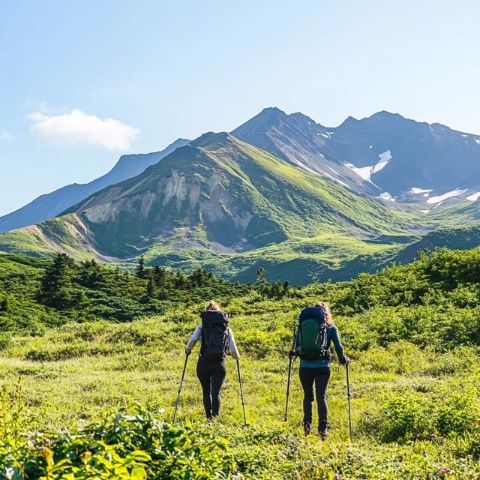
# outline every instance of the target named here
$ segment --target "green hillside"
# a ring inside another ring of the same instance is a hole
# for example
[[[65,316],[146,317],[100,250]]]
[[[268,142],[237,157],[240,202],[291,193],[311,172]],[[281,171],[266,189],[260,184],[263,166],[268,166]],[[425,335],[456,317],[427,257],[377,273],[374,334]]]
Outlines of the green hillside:
[[[438,207],[426,214],[413,205],[385,205],[354,194],[340,184],[327,181],[226,133],[209,133],[174,152],[138,176],[100,191],[61,216],[40,224],[0,235],[0,251],[37,256],[61,252],[83,260],[94,258],[99,261],[133,266],[141,254],[148,263],[190,272],[203,268],[225,279],[244,282],[254,281],[257,268],[267,268],[269,279],[303,285],[313,281],[348,280],[363,272],[373,272],[393,262],[405,263],[414,259],[420,250],[445,246],[453,248],[471,248],[480,245],[480,236],[468,232],[478,230],[479,214],[477,202],[467,205]]]
[[[475,225],[462,228],[443,228],[433,231],[399,251],[396,255],[394,261],[400,263],[406,263],[411,262],[419,257],[420,253],[425,250],[430,251],[440,248],[446,248],[458,250],[467,250],[476,247],[480,244],[480,225]]]
[[[369,241],[380,236],[399,236],[409,231],[413,215],[389,210],[380,204],[353,194],[341,186],[305,172],[261,150],[224,133],[204,135],[189,145],[179,149],[139,176],[108,188],[94,195],[62,216],[35,226],[0,235],[0,250],[35,255],[59,251],[81,258],[93,257],[103,261],[130,262],[143,253],[150,263],[191,270],[198,267],[204,267],[229,279],[253,280],[256,266],[267,265],[274,279],[287,279],[296,283],[306,283],[312,279],[349,278],[370,263],[370,270],[395,253],[395,242],[373,243]],[[297,267],[292,269],[292,260]]]

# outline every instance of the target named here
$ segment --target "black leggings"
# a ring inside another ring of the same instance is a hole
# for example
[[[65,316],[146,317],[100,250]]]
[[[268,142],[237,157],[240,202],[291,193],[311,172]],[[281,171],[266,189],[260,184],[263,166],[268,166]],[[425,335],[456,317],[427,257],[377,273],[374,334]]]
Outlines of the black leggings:
[[[315,391],[317,399],[317,403],[319,422],[319,429],[325,429],[327,425],[328,409],[326,397],[326,392],[330,376],[330,367],[320,367],[316,368],[300,368],[299,373],[300,379],[304,393],[303,407],[304,411],[304,423],[312,424],[312,404],[315,398],[314,393],[313,386],[315,383]]]
[[[223,385],[226,375],[225,361],[215,361],[203,359],[200,357],[197,364],[197,376],[201,384],[203,393],[203,402],[206,416],[208,419],[215,416],[218,416],[220,409],[220,391]]]

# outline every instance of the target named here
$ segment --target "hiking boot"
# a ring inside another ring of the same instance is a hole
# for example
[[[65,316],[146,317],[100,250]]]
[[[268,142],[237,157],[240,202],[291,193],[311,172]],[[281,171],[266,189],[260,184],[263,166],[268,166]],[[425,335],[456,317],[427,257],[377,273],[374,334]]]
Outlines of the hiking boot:
[[[323,425],[322,424],[319,428],[319,434],[322,440],[326,440],[329,434],[329,425],[327,424]]]
[[[306,436],[310,434],[311,432],[311,424],[307,422],[306,421],[303,425],[304,429],[304,433]]]

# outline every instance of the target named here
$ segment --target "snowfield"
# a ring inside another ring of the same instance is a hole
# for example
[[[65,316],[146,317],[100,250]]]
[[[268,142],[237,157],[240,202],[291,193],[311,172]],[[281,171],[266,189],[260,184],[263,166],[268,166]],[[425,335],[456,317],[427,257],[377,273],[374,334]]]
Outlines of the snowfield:
[[[466,197],[466,199],[473,202],[478,200],[480,197],[480,192],[476,192]]]
[[[387,165],[392,158],[391,152],[392,151],[388,150],[378,155],[381,160],[374,165],[363,167],[356,167],[350,163],[346,163],[345,166],[352,169],[355,173],[365,180],[371,183],[376,186],[372,181],[371,175],[380,171]]]
[[[461,195],[467,191],[467,189],[462,190],[458,188],[454,190],[446,193],[442,195],[430,197],[427,201],[427,203],[431,204],[435,204],[443,201],[449,198],[456,197]]]
[[[410,191],[415,194],[429,194],[431,191],[432,193],[432,189],[424,189],[416,187],[412,187]]]
[[[380,194],[379,197],[380,198],[384,200],[395,202],[396,200],[396,198],[392,196],[389,192],[384,192]]]

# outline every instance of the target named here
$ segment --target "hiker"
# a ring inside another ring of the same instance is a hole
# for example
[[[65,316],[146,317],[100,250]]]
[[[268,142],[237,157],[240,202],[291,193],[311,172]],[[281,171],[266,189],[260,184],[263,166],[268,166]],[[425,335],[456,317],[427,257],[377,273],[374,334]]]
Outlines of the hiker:
[[[319,421],[318,430],[321,437],[324,441],[328,435],[328,410],[326,392],[330,376],[330,362],[333,355],[330,348],[332,341],[339,360],[342,365],[346,365],[350,360],[344,353],[337,327],[333,324],[331,311],[327,303],[318,301],[311,307],[306,308],[300,313],[298,329],[294,342],[294,347],[289,353],[291,357],[300,356],[300,362],[299,375],[304,393],[303,408],[304,414],[303,423],[305,435],[310,434],[312,422],[312,404],[315,398],[313,387],[315,385]]]
[[[197,365],[197,375],[202,387],[204,408],[207,419],[211,419],[219,415],[220,407],[220,391],[223,385],[226,375],[225,356],[230,353],[235,359],[239,360],[239,353],[235,341],[233,333],[228,325],[229,321],[228,315],[222,311],[219,305],[215,301],[210,301],[206,307],[205,311],[201,312],[201,317],[202,323],[195,330],[184,349],[188,356],[197,342],[201,338],[201,344],[200,353]]]

